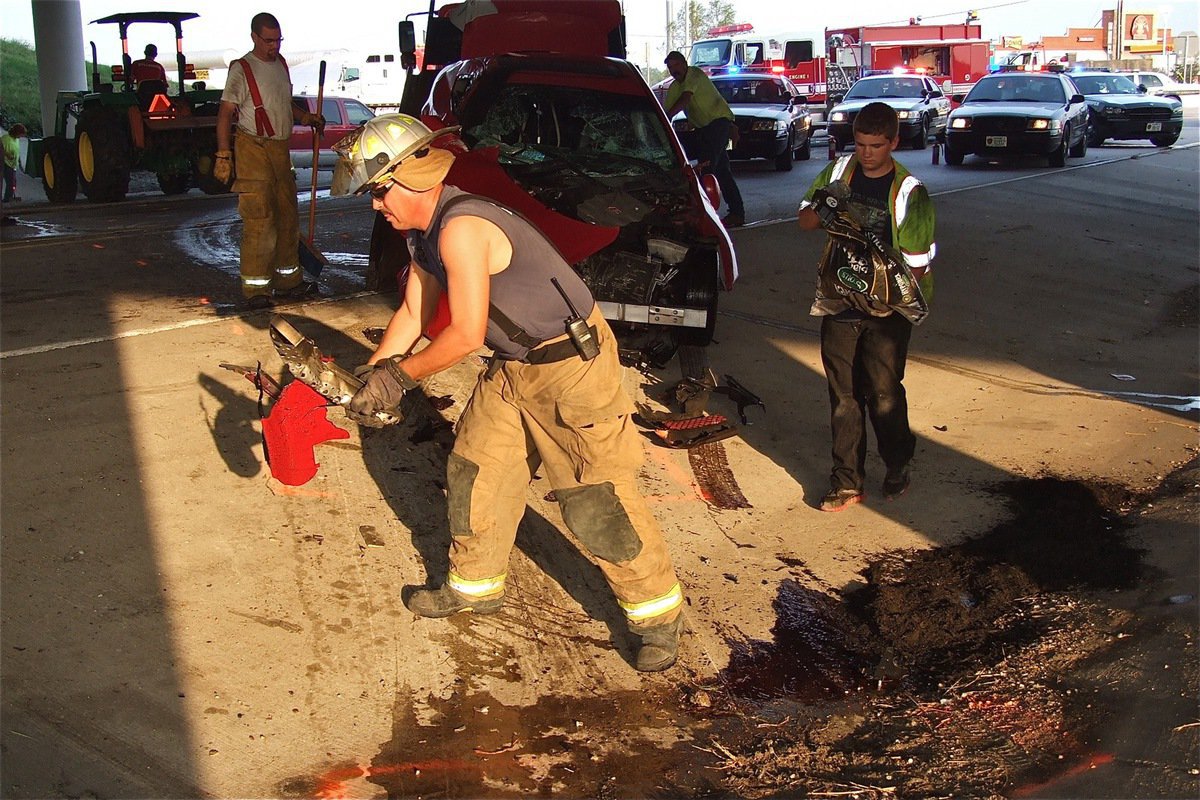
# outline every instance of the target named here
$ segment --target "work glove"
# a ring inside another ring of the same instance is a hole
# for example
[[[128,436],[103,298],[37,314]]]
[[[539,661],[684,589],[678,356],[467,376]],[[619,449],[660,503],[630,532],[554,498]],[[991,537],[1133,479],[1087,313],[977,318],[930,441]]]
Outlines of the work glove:
[[[231,181],[233,175],[232,158],[232,153],[228,150],[218,150],[215,155],[214,165],[212,173],[214,178],[220,183],[227,184]]]
[[[321,115],[306,111],[301,114],[300,124],[314,128],[318,134],[322,134],[326,123],[325,118]]]
[[[356,376],[363,380],[363,385],[352,397],[346,409],[347,416],[354,421],[369,427],[382,427],[388,423],[376,416],[382,412],[400,418],[399,406],[405,392],[418,387],[419,383],[406,373],[401,366],[402,359],[393,357],[379,362],[372,369],[369,364],[355,370]]]

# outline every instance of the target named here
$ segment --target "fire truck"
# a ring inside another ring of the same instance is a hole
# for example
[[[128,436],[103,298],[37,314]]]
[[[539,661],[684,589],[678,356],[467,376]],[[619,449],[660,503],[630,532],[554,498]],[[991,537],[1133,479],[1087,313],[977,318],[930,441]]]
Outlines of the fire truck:
[[[802,34],[769,34],[756,32],[750,23],[740,23],[710,28],[707,37],[693,42],[688,53],[688,63],[703,70],[706,74],[717,75],[735,72],[768,72],[785,76],[812,102],[824,104],[826,97],[825,59],[822,48],[815,36]]]
[[[991,45],[981,34],[981,26],[976,24],[912,24],[900,26],[867,26],[832,29],[826,29],[828,68],[828,94],[844,94],[857,78],[872,72],[905,68],[927,75],[935,80],[947,95],[964,95],[978,80],[989,72]]]

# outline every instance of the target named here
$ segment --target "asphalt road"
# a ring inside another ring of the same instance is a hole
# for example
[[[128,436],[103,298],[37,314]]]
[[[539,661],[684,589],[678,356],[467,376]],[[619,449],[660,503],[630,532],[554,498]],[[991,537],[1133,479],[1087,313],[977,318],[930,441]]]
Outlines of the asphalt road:
[[[687,591],[692,628],[679,666],[661,677],[635,674],[617,610],[594,566],[559,535],[558,509],[536,483],[510,572],[512,598],[504,613],[489,619],[416,620],[399,604],[399,588],[445,569],[444,437],[435,429],[349,430],[349,438],[318,447],[319,476],[294,490],[270,480],[263,459],[254,390],[221,361],[280,370],[261,315],[238,310],[236,209],[233,197],[143,195],[112,205],[16,205],[17,224],[0,228],[0,448],[2,794],[7,797],[371,796],[521,794],[555,787],[567,795],[639,794],[629,757],[671,752],[703,760],[704,728],[665,699],[674,684],[715,681],[737,642],[771,642],[779,582],[790,579],[833,593],[856,582],[867,559],[882,551],[959,541],[996,523],[1007,511],[990,487],[1013,476],[1055,474],[1143,489],[1195,454],[1197,431],[1196,297],[1200,184],[1195,107],[1175,148],[1105,146],[1065,169],[970,162],[962,168],[928,165],[929,151],[900,154],[933,190],[940,225],[935,311],[914,337],[907,382],[918,446],[912,491],[896,503],[868,502],[838,516],[815,511],[828,471],[827,400],[809,302],[821,237],[784,224],[821,161],[778,175],[766,163],[737,165],[753,225],[734,233],[743,277],[726,297],[709,362],[763,396],[768,411],[723,446],[749,508],[718,511],[701,497],[686,454],[647,446],[642,485],[662,523]],[[284,311],[349,367],[370,352],[362,329],[385,324],[395,298],[360,291],[371,215],[362,198],[320,200],[316,243],[331,259],[322,297]],[[1158,553],[1159,582],[1144,587],[1145,603],[1197,590],[1194,518],[1182,552]],[[456,417],[479,369],[473,361],[436,376],[427,391],[453,400],[446,416]],[[679,377],[673,365],[648,376],[628,370],[627,387],[644,396]],[[883,471],[871,456],[871,494]],[[1157,612],[1195,616],[1195,604]]]

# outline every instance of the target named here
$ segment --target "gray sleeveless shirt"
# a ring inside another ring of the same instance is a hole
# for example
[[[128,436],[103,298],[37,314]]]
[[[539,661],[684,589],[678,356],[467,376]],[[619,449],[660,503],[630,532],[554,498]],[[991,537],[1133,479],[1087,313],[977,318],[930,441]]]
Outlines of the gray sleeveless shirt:
[[[594,300],[588,288],[551,242],[528,220],[502,205],[447,184],[435,209],[429,231],[409,231],[407,241],[414,262],[433,276],[445,290],[448,277],[438,249],[440,234],[446,222],[458,216],[477,216],[495,224],[508,238],[512,248],[512,258],[508,268],[490,277],[490,309],[485,342],[501,358],[520,361],[537,343],[565,334],[565,321],[572,313],[550,280],[555,277],[581,316],[587,318],[594,306]],[[515,341],[497,320],[496,309],[533,339],[517,336],[523,341]]]

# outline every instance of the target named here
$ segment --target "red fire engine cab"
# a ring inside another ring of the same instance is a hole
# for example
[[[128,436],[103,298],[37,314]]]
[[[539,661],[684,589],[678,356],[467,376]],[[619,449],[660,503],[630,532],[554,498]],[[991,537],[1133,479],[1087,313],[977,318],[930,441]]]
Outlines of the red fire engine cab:
[[[955,24],[939,25],[911,24],[902,26],[866,26],[826,30],[829,94],[844,93],[855,80],[868,72],[904,68],[920,71],[934,79],[948,95],[964,94],[989,71],[991,44],[981,36],[981,26],[974,24]]]
[[[738,72],[768,72],[785,76],[812,102],[825,103],[825,60],[823,48],[816,36],[801,34],[770,34],[756,32],[750,23],[740,23],[710,28],[707,37],[694,42],[687,53],[689,65],[702,69],[706,74],[717,75]]]

